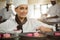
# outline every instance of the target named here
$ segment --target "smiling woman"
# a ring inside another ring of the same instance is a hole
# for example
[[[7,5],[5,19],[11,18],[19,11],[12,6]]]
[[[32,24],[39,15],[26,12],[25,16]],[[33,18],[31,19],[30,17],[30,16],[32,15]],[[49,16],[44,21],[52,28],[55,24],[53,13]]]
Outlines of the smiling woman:
[[[16,8],[16,11],[18,16],[23,18],[24,16],[25,18],[28,12],[28,8],[27,5],[21,5],[21,6]]]

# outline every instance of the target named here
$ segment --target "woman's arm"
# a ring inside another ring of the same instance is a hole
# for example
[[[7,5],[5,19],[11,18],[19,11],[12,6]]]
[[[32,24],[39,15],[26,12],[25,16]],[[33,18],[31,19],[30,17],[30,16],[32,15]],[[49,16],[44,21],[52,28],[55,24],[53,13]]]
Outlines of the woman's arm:
[[[44,27],[45,26],[41,26],[36,29],[39,30],[42,32],[50,32],[54,31],[50,28]]]

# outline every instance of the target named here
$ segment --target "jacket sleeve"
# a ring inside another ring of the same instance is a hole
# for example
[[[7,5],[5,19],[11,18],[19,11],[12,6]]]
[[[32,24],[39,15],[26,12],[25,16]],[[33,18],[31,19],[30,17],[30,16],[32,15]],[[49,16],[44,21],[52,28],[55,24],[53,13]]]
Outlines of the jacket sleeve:
[[[36,28],[42,26],[53,29],[53,31],[57,31],[55,30],[55,26],[49,25],[37,20],[33,20],[35,21],[34,24],[36,25],[34,25]]]

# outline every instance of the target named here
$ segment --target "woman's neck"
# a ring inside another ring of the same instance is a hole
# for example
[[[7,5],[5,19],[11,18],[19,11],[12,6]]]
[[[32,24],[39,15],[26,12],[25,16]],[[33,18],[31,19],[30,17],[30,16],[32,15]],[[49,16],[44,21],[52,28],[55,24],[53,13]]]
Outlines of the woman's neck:
[[[26,17],[18,17],[21,22],[23,22],[25,18]]]

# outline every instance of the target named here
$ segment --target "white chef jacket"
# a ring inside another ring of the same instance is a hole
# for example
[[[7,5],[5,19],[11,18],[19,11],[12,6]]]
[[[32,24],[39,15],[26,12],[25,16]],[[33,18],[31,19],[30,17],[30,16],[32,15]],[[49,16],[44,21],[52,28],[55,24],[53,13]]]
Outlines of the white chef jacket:
[[[23,32],[36,32],[36,28],[42,26],[46,26],[44,27],[52,28],[55,32],[55,27],[53,26],[48,25],[41,22],[34,19],[27,18],[27,21],[24,25],[23,23],[22,29],[23,27]],[[14,30],[14,28],[15,30],[18,25],[16,21],[15,22],[15,17],[13,18],[11,18],[5,22],[0,24],[0,32],[9,32],[10,30],[10,32]]]
[[[56,4],[55,5],[50,7],[47,13],[48,14],[52,17],[58,15],[60,18],[60,3]]]
[[[0,12],[0,17],[1,15],[3,19],[9,19],[10,17],[15,15],[14,12],[14,7],[15,6],[11,5],[8,12],[6,9],[6,8],[1,9]]]

